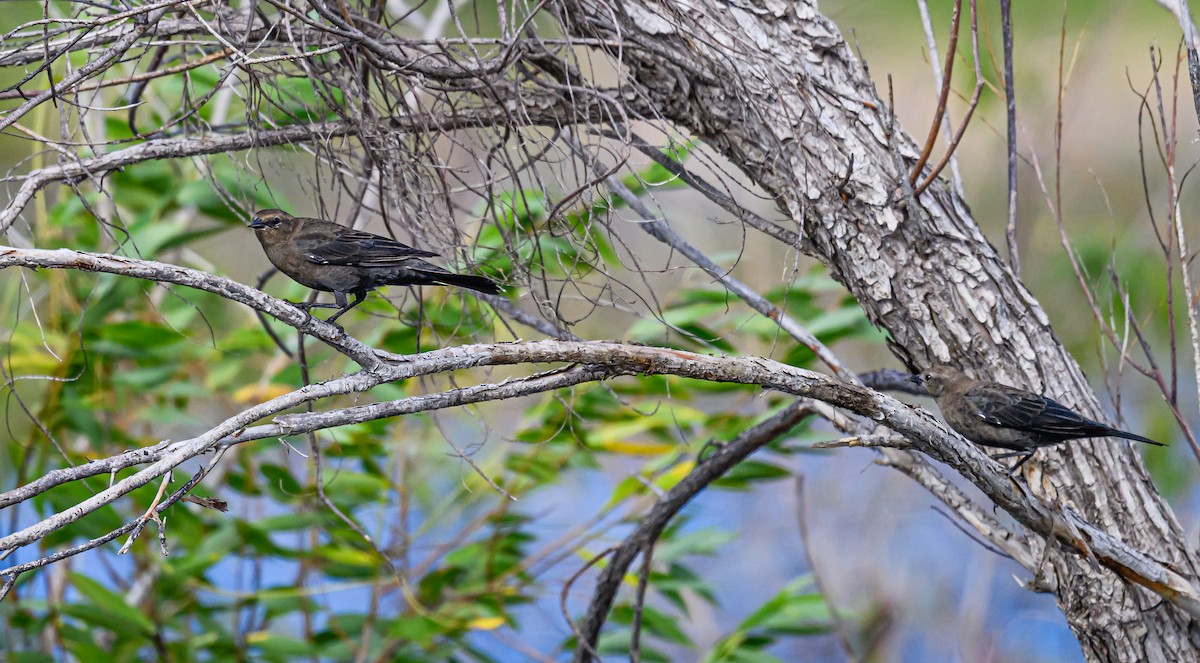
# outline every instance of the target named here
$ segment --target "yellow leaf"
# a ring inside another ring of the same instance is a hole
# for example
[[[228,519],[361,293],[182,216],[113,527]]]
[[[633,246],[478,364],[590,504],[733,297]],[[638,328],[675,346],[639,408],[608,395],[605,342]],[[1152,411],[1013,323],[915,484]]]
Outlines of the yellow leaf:
[[[668,490],[673,487],[687,475],[695,467],[695,462],[691,460],[686,460],[679,463],[655,479],[654,483],[656,487],[664,490]]]
[[[351,566],[367,567],[371,568],[379,566],[381,562],[375,553],[362,550],[358,550],[344,547],[324,546],[319,551],[320,556],[331,562]]]
[[[675,450],[678,445],[658,442],[637,442],[620,439],[603,439],[593,442],[593,446],[598,449],[624,455],[641,456],[657,455]]]
[[[16,375],[56,375],[62,363],[44,351],[40,352],[16,353],[10,363],[9,369]]]
[[[16,351],[9,353],[10,368],[13,373],[21,375],[56,375],[62,367],[61,357],[67,356],[69,345],[56,332],[35,326],[22,328],[11,336],[10,343]]]
[[[263,384],[259,383],[255,383],[238,389],[232,396],[234,400],[239,403],[258,403],[290,393],[293,390],[287,386],[274,383]]]
[[[480,617],[468,621],[468,627],[473,630],[486,631],[492,631],[502,626],[506,623],[504,617]]]

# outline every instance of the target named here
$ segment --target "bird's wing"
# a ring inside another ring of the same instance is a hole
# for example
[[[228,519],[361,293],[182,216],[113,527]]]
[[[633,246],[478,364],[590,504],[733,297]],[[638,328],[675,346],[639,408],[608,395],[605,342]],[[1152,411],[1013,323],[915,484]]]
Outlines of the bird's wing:
[[[417,249],[388,238],[338,225],[334,233],[330,233],[318,228],[309,233],[307,226],[296,238],[296,246],[308,260],[314,263],[328,265],[343,265],[369,267],[386,267],[400,265],[413,258],[436,257],[436,253]]]
[[[980,416],[985,422],[997,426],[1049,435],[1077,435],[1081,430],[1081,426],[1097,425],[1052,399],[1011,387],[984,384],[975,386],[966,392],[965,398],[977,408]]]

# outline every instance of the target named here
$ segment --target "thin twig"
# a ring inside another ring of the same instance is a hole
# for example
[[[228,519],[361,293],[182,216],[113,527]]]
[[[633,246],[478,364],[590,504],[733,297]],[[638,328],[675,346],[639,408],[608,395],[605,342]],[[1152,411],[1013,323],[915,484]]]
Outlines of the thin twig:
[[[745,431],[694,467],[691,472],[667,492],[638,523],[634,530],[614,551],[609,562],[598,579],[586,616],[577,631],[578,642],[574,657],[575,663],[583,663],[595,658],[595,645],[625,573],[640,552],[648,551],[671,520],[694,496],[756,450],[790,430],[811,413],[811,408],[804,400],[798,400],[768,419]]]
[[[1016,108],[1013,56],[1013,33],[1011,15],[1011,0],[1000,0],[1004,57],[1004,83],[1005,87],[1008,194],[1007,201],[1006,240],[1010,265],[1015,276],[1020,279],[1020,263],[1017,236],[1016,218],[1018,194],[1017,161]]]
[[[856,663],[861,660],[856,654],[849,635],[845,619],[838,608],[831,592],[822,580],[822,575],[817,568],[817,559],[811,548],[811,537],[807,514],[808,507],[805,490],[805,480],[803,475],[797,475],[795,483],[795,493],[797,500],[796,518],[802,546],[812,572],[812,578],[818,592],[823,598],[825,605],[829,612],[837,636],[843,652],[850,663]]]
[[[962,0],[955,0],[951,24],[950,37],[948,43],[942,77],[942,83],[934,116],[930,124],[930,129],[917,161],[912,168],[908,179],[910,186],[915,186],[925,165],[930,157],[943,121],[945,117],[948,99],[951,85],[958,38],[962,4]]]
[[[937,177],[953,157],[961,141],[977,107],[985,84],[981,69],[978,45],[978,33],[976,0],[970,0],[972,49],[975,72],[975,86],[966,111],[962,120],[949,143],[945,154],[931,170],[919,186],[915,187],[914,194],[919,196],[935,181]]]

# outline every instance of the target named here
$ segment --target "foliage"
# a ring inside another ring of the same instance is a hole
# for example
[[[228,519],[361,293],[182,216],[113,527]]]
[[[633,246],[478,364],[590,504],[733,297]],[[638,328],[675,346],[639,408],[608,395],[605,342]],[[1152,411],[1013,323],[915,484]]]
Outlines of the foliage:
[[[228,514],[186,503],[168,510],[164,537],[170,556],[161,555],[153,526],[122,557],[111,543],[76,560],[55,589],[47,589],[45,571],[25,574],[1,608],[9,658],[36,661],[39,651],[86,660],[172,659],[337,660],[504,660],[513,637],[552,652],[572,646],[571,637],[539,638],[555,605],[566,575],[590,558],[690,470],[706,443],[728,440],[787,403],[745,387],[654,377],[591,384],[510,404],[364,423],[319,434],[326,505],[318,493],[313,454],[302,437],[233,448],[194,493],[229,501]],[[16,281],[9,279],[0,305],[22,314],[3,348],[9,375],[45,377],[19,382],[14,394],[31,417],[8,416],[14,443],[5,446],[5,483],[21,484],[50,470],[192,434],[240,407],[303,386],[302,374],[253,316],[213,294],[84,272],[46,271],[22,276],[37,297],[35,323]],[[157,160],[112,175],[108,194],[65,195],[36,225],[38,244],[132,255],[205,269],[232,267],[222,249],[248,242],[241,220],[209,187],[210,178],[264,207],[278,204],[248,183],[234,161],[217,156],[205,175],[183,163]],[[620,269],[620,256],[596,220],[620,204],[604,199],[550,220],[541,194],[512,189],[479,204],[493,216],[476,241],[477,259],[496,275],[512,271],[506,260],[536,261],[552,276],[585,280],[595,269]],[[736,548],[736,530],[691,526],[686,515],[666,531],[655,552],[646,604],[640,609],[640,652],[645,661],[700,656],[689,622],[689,601],[721,602],[703,570],[712,558]],[[779,334],[770,321],[742,312],[711,284],[674,290],[658,312],[627,329],[629,339],[711,352],[769,353],[801,367],[812,364],[812,352]],[[345,321],[365,340],[400,354],[488,337],[498,330],[489,308],[454,291],[430,290],[395,303],[376,295]],[[829,632],[821,597],[804,581],[781,592],[706,655],[712,660],[757,660],[778,639]],[[806,322],[823,341],[875,338],[860,311],[823,272],[814,271],[766,294],[773,303]],[[130,502],[111,505],[12,558],[16,563],[105,534],[146,510],[155,491],[147,486]],[[713,489],[745,491],[790,476],[797,432],[723,478]],[[561,515],[580,525],[561,533],[548,529],[535,505],[562,500],[581,479],[605,486],[606,498]],[[99,476],[86,486],[70,484],[41,495],[14,517],[21,522],[69,507],[107,481]],[[601,651],[629,653],[636,591],[623,592]],[[307,349],[310,370],[328,378],[346,368],[340,357],[312,343]],[[430,381],[380,386],[371,396],[386,401],[434,389]],[[505,500],[450,451],[454,445],[518,502]],[[626,178],[635,189],[671,179],[657,165]],[[119,227],[97,224],[95,208],[115,200]],[[288,298],[304,297],[306,290],[277,278],[267,288]],[[504,251],[504,235],[522,236],[515,254]],[[780,623],[794,611],[807,617],[801,626]],[[290,328],[271,325],[293,347]],[[48,632],[57,649],[40,649]],[[339,512],[367,531],[367,541]]]

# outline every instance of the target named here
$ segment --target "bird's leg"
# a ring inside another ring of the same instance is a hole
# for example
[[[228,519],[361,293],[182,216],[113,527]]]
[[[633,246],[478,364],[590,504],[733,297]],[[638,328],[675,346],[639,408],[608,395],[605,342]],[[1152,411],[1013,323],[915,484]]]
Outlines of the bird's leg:
[[[329,323],[334,323],[335,320],[346,312],[359,304],[366,299],[366,292],[354,292],[355,297],[354,301],[348,303],[345,293],[339,292],[334,292],[337,305],[342,307],[334,314],[325,320]]]
[[[308,302],[294,302],[288,301],[288,303],[299,309],[307,311],[314,308],[339,308],[340,304],[332,303]]]
[[[1033,457],[1036,452],[1036,449],[1024,452],[1024,454],[1021,459],[1009,470],[1008,474],[1010,477],[1015,476],[1018,469],[1026,462]],[[1019,454],[1008,454],[1011,455],[1021,455]]]
[[[1014,476],[1017,470],[1036,453],[1036,449],[1025,451],[1018,451],[988,456],[997,461],[1013,457],[1021,456],[1021,458],[1008,472],[1009,476]]]

